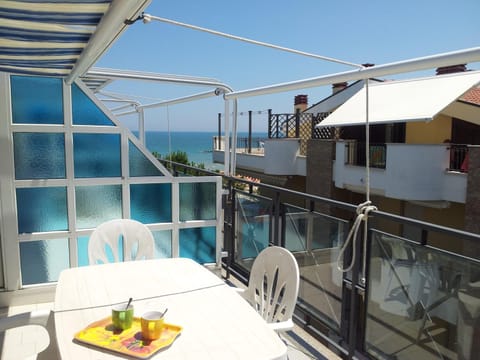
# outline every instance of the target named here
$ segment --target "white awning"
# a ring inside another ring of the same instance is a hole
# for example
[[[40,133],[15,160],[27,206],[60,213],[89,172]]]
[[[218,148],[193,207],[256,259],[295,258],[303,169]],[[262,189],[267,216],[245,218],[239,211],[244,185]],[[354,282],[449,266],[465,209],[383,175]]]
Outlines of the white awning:
[[[392,81],[380,83],[369,83],[369,124],[417,121],[430,121],[470,89],[480,82],[480,71],[466,72],[400,81]],[[320,123],[316,127],[336,127],[366,124],[366,91],[365,86]]]

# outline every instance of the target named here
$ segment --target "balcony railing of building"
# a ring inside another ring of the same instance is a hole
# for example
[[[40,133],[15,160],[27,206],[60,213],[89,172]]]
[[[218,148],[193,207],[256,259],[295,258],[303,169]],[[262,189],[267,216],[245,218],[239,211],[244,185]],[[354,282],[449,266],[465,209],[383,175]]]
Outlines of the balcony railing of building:
[[[266,138],[264,137],[254,137],[250,135],[246,137],[237,137],[237,152],[245,153],[250,154],[264,154],[264,146]],[[213,150],[220,151],[225,149],[224,140],[224,136],[213,136]],[[230,138],[230,145],[232,142],[232,138]]]
[[[347,141],[345,145],[345,164],[347,165],[366,166],[366,143],[364,143],[353,141]],[[386,144],[370,144],[369,149],[369,161],[370,167],[376,168],[385,169],[386,165],[386,156],[387,148]]]
[[[368,224],[367,245],[364,249],[361,239],[354,243],[357,255],[350,272],[342,273],[337,266],[337,260],[355,216],[356,206],[338,201],[231,177],[223,177],[224,194],[224,249],[229,253],[223,262],[228,273],[246,282],[251,264],[258,253],[270,244],[286,247],[294,253],[301,270],[301,286],[295,316],[297,323],[326,343],[344,358],[406,359],[417,358],[460,359],[474,359],[480,350],[476,337],[480,330],[480,235],[444,227],[380,211],[372,212]],[[193,170],[177,163],[174,167],[179,174]],[[350,263],[352,252],[348,249],[344,257],[346,264]],[[367,260],[364,274],[361,257]],[[207,176],[213,173],[202,170]]]
[[[450,154],[450,158],[448,171],[468,172],[468,145],[452,144],[448,148]],[[358,142],[351,140],[353,141],[346,141],[345,148],[345,164],[347,165],[366,166],[366,143]],[[376,168],[385,169],[387,156],[387,145],[383,143],[381,144],[370,144],[369,151],[370,163],[370,167]]]
[[[315,114],[297,111],[295,114],[273,114],[269,109],[268,116],[268,139],[291,138],[297,138],[301,140],[300,153],[302,155],[306,155],[307,145],[307,140],[312,139],[333,139],[333,131],[329,128],[316,128],[315,126],[321,122],[326,117],[331,113],[328,112]]]
[[[452,144],[449,146],[450,156],[449,171],[468,172],[468,145]]]

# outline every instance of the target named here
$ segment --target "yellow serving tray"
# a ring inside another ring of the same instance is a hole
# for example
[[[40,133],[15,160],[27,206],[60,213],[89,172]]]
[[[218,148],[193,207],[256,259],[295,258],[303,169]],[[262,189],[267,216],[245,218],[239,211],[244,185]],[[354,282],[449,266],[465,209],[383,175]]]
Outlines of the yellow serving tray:
[[[74,339],[79,342],[127,355],[141,359],[146,359],[152,356],[160,350],[172,344],[175,339],[182,332],[182,327],[175,325],[165,323],[160,338],[156,340],[144,340],[141,333],[141,329],[140,318],[134,316],[132,327],[129,329],[121,331],[113,327],[111,317],[107,317],[89,325],[84,329],[75,334]]]

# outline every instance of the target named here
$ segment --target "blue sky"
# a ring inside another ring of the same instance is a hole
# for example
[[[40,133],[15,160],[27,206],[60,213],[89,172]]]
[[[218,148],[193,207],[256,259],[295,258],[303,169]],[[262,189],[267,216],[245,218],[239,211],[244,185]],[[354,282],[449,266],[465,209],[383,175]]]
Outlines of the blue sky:
[[[480,46],[480,0],[414,0],[392,1],[385,0],[357,1],[284,0],[202,1],[183,0],[169,1],[153,0],[146,12],[152,15],[274,44],[357,63],[382,64]],[[216,78],[237,90],[241,90],[319,76],[353,69],[345,65],[331,63],[228,39],[156,21],[146,24],[139,21],[132,25],[94,66]],[[146,111],[145,123],[147,130],[167,130],[169,125],[171,131],[217,131],[217,113],[225,111],[222,97],[208,99]],[[251,109],[254,113],[254,131],[267,131],[266,110],[270,108],[275,113],[292,112],[294,95],[307,94],[312,105],[331,93],[329,86],[239,100],[239,111],[245,114]],[[128,94],[142,95],[142,104],[204,92],[208,88],[123,81],[112,84],[107,90]],[[239,118],[239,130],[247,130],[248,117],[242,114]],[[434,74],[434,69],[420,74],[409,74],[390,77],[395,78]],[[131,117],[123,119],[129,127],[135,128],[136,120]],[[468,64],[469,69],[480,69],[480,63]]]

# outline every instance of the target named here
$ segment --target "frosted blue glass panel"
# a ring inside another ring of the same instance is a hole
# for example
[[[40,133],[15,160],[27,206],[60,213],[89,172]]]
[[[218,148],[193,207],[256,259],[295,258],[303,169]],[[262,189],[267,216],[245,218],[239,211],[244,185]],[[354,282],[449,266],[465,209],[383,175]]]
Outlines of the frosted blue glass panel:
[[[20,255],[22,279],[23,285],[28,285],[51,282],[57,281],[61,271],[70,267],[69,260],[69,252],[68,239],[57,239],[53,240],[45,240],[30,242],[20,242]]]
[[[199,228],[179,229],[180,257],[185,257],[190,258],[200,263],[212,263],[216,261],[215,251],[216,245],[216,227],[207,227],[203,228]]]
[[[76,204],[77,226],[79,228],[94,228],[103,222],[113,219],[122,218],[122,193],[120,185],[100,185],[96,186],[79,186],[75,188]]]
[[[121,177],[120,134],[80,134],[78,133],[73,135],[74,153],[74,169],[76,178],[103,177]]]
[[[216,217],[216,183],[180,183],[180,221],[197,220],[214,220]]]
[[[12,117],[13,123],[44,124],[63,124],[63,102],[62,79],[58,78],[17,76],[11,76]]]
[[[152,163],[133,143],[129,141],[129,171],[131,177],[148,176],[164,176]]]
[[[18,188],[16,191],[17,201],[18,229],[20,234],[27,233],[53,231],[68,230],[67,209],[67,193],[65,187],[43,187],[39,188]]]
[[[164,184],[131,184],[130,187],[131,214],[131,218],[144,223],[172,222],[171,183],[166,183]]]
[[[85,266],[89,265],[88,250],[88,243],[89,237],[87,236],[77,237],[77,260],[78,266]]]
[[[91,125],[114,126],[113,122],[109,118],[76,84],[72,84],[71,91],[72,89],[72,107],[73,125]]]
[[[32,179],[44,179],[65,178],[65,139],[63,133],[13,133],[14,149],[15,177],[17,180]]]
[[[154,237],[155,243],[155,258],[172,258],[172,235],[170,230],[164,230],[162,231],[152,231]]]

